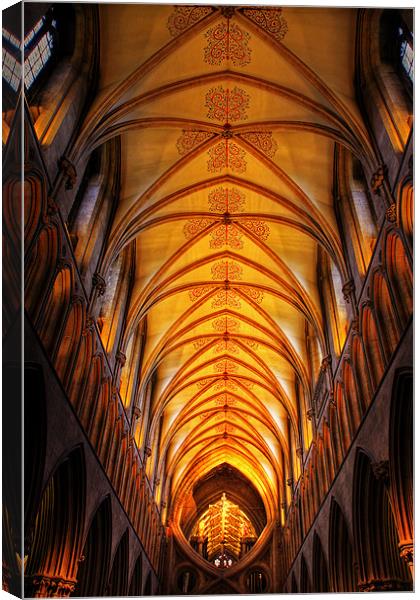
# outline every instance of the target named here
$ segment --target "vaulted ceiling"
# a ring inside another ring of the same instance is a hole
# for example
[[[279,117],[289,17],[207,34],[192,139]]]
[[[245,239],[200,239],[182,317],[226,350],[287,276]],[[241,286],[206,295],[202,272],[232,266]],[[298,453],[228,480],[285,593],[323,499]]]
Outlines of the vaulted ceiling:
[[[175,495],[219,465],[227,462],[254,482],[272,519],[282,498],[287,471],[291,431],[297,431],[298,402],[308,402],[315,381],[309,366],[307,338],[313,336],[317,364],[327,352],[317,278],[319,247],[329,255],[346,282],[347,276],[332,200],[334,145],[339,143],[369,165],[367,136],[354,96],[355,9],[210,7],[106,4],[100,5],[100,87],[79,141],[79,150],[86,155],[105,141],[120,135],[122,156],[121,194],[107,252],[108,265],[131,240],[136,244],[136,274],[129,308],[126,341],[141,319],[148,319],[141,375],[142,387],[155,376],[152,398],[152,443],[159,443],[159,474]],[[159,421],[162,425],[159,441],[157,435]]]

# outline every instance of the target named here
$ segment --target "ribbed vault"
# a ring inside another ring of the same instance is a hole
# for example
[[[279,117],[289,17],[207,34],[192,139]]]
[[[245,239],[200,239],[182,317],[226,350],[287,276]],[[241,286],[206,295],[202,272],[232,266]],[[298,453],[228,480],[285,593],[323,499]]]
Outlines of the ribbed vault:
[[[86,156],[110,138],[121,137],[121,194],[104,262],[109,266],[131,241],[135,243],[135,277],[127,315],[128,323],[123,346],[127,347],[143,322],[141,381],[142,397],[151,397],[147,440],[139,429],[137,440],[140,450],[150,446],[149,473],[158,482],[156,495],[167,516],[181,522],[183,503],[199,480],[225,463],[251,481],[262,501],[268,524],[279,518],[280,507],[290,493],[287,480],[300,474],[299,456],[310,446],[311,432],[306,416],[322,358],[327,354],[318,284],[319,252],[329,256],[344,284],[348,279],[331,196],[335,145],[347,148],[371,172],[373,163],[368,138],[353,95],[354,9],[268,8],[123,5],[100,5],[101,52],[99,92],[76,145],[79,156]]]

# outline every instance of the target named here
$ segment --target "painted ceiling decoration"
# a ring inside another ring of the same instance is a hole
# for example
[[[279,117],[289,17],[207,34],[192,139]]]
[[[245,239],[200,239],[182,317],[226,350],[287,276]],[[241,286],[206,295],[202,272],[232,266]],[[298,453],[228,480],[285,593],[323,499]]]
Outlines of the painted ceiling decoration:
[[[225,22],[221,22],[216,26],[209,29],[205,34],[205,39],[208,41],[204,51],[204,60],[207,64],[214,65],[220,65],[225,62],[230,61],[234,67],[243,67],[249,64],[251,60],[251,50],[249,47],[250,34],[242,29],[235,23],[231,23],[230,18]]]
[[[204,476],[226,463],[255,485],[267,516],[267,528],[274,527],[275,505],[279,507],[290,490],[286,484],[293,469],[297,477],[300,463],[292,440],[300,429],[307,448],[311,442],[311,428],[299,418],[299,407],[308,401],[327,350],[318,285],[319,256],[324,255],[335,267],[343,286],[348,278],[333,205],[332,182],[336,142],[352,151],[372,173],[374,160],[356,101],[350,63],[354,56],[354,38],[344,33],[355,31],[355,10],[322,10],[315,21],[305,9],[290,7],[231,7],[103,4],[99,9],[104,42],[101,52],[100,92],[74,148],[83,157],[100,144],[118,135],[121,147],[121,193],[104,263],[111,266],[131,243],[135,249],[135,275],[127,315],[128,325],[123,346],[142,330],[139,388],[151,400],[150,435],[160,440],[159,450],[147,463],[165,485],[160,491],[166,504],[164,518],[170,519],[181,544],[192,551],[181,527],[184,498]],[[149,25],[137,40],[135,53],[129,43],[134,15]],[[331,63],[324,40],[334,39],[336,58]],[[316,26],[322,21],[326,36],[320,36]]]
[[[188,29],[203,18],[212,12],[212,8],[203,6],[199,7],[177,6],[168,19],[167,26],[171,35],[175,37]]]

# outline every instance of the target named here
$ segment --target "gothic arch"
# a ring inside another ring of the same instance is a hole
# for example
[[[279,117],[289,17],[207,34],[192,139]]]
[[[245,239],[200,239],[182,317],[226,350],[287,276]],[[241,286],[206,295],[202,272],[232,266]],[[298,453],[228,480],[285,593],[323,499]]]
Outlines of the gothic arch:
[[[344,515],[337,501],[333,498],[331,502],[329,522],[329,562],[331,569],[331,577],[332,591],[337,592],[352,592],[357,591],[357,586],[355,572],[355,563],[353,553],[353,547]]]
[[[78,597],[104,596],[106,581],[109,570],[109,565],[111,548],[112,528],[112,518],[110,497],[108,495],[101,503],[97,509],[91,521],[80,560],[77,575],[77,583],[74,591],[72,595]]]
[[[149,571],[146,578],[143,595],[145,596],[149,596],[152,595],[152,575],[151,571]]]
[[[317,533],[315,531],[313,541],[313,548],[312,552],[313,558],[312,576],[313,580],[313,591],[319,593],[326,593],[330,591],[328,568],[321,542]]]
[[[111,596],[126,596],[128,592],[128,563],[129,543],[128,544],[129,535],[128,528],[122,536],[115,552],[112,564],[112,566],[105,594]]]
[[[372,464],[368,456],[362,450],[358,449],[354,471],[354,485],[353,506],[357,560],[359,567],[359,577],[358,586],[360,591],[370,591],[399,590],[410,589],[410,575],[407,567],[400,557],[398,549],[398,538],[387,490],[387,479],[389,475],[386,463],[381,462]]]
[[[387,361],[389,361],[396,347],[400,337],[400,333],[393,304],[387,282],[384,276],[380,271],[376,271],[373,277],[373,291],[374,303],[378,317],[378,321],[380,324],[380,333],[385,355]]]
[[[59,16],[63,26],[60,38],[64,42],[59,59],[43,86],[41,91],[36,93],[29,101],[36,134],[40,143],[45,146],[53,146],[59,158],[63,155],[72,135],[74,129],[89,98],[88,88],[93,82],[97,68],[98,50],[97,44],[98,40],[98,17],[94,6],[87,10],[82,10],[77,6],[61,7]]]
[[[25,546],[28,547],[35,524],[35,519],[41,497],[43,472],[45,464],[47,420],[45,389],[45,381],[42,367],[38,364],[25,363],[25,372],[24,414],[25,422],[25,446],[24,469],[25,483],[24,487],[25,493],[24,505],[25,509]],[[5,457],[5,466],[13,463]],[[3,492],[5,501],[7,497],[7,487]],[[3,413],[3,418],[9,421]],[[5,448],[9,447],[6,443]]]
[[[311,591],[311,584],[308,570],[305,558],[303,552],[301,556],[300,567],[300,586],[299,593],[307,593]]]
[[[413,243],[414,196],[413,180],[408,178],[401,186],[398,199],[398,221],[407,242],[408,247],[412,253]]]
[[[33,537],[28,555],[25,578],[26,593],[30,596],[41,596],[54,594],[67,595],[74,590],[78,561],[81,551],[81,539],[84,523],[85,499],[85,470],[83,450],[78,447],[61,461],[45,486],[35,523]]]
[[[390,423],[390,493],[395,521],[398,533],[400,553],[411,567],[413,560],[413,407],[413,375],[411,370],[405,368],[396,374],[393,385]]]
[[[57,331],[61,331],[69,307],[72,287],[73,275],[70,265],[65,264],[59,268],[45,305],[44,304],[43,313],[40,317],[40,321],[39,325],[41,332],[41,338],[48,353],[54,356],[57,346]]]
[[[142,572],[143,564],[142,553],[140,552],[135,564],[131,578],[128,595],[131,596],[142,596],[142,585],[143,581]]]
[[[34,321],[35,321],[39,313],[42,304],[41,299],[45,297],[45,290],[49,288],[50,282],[55,270],[59,254],[60,240],[60,235],[57,227],[55,223],[51,223],[42,229],[25,258],[25,306]],[[31,293],[26,293],[31,289]]]
[[[382,377],[385,366],[381,344],[375,317],[371,305],[367,303],[363,306],[361,315],[362,331],[362,338],[366,354],[370,374],[372,381],[372,388],[376,389]]]
[[[394,54],[396,45],[396,26],[398,22],[400,11],[387,9],[383,10],[378,9],[373,11],[363,10],[359,18],[358,33],[357,55],[356,59],[358,80],[366,90],[363,98],[364,104],[367,107],[376,137],[380,137],[381,125],[386,131],[392,151],[396,153],[401,152],[409,136],[412,119],[411,103],[404,85],[396,69]],[[377,111],[379,117],[374,118],[374,111]]]
[[[57,373],[66,389],[70,381],[76,359],[85,320],[85,307],[82,298],[76,297],[71,303],[61,337],[60,337],[55,358],[55,365]]]
[[[403,243],[399,235],[395,232],[390,231],[387,236],[384,244],[385,264],[394,300],[398,309],[398,314],[401,320],[402,326],[404,328],[412,314],[413,308],[413,279],[412,268],[407,258]]]

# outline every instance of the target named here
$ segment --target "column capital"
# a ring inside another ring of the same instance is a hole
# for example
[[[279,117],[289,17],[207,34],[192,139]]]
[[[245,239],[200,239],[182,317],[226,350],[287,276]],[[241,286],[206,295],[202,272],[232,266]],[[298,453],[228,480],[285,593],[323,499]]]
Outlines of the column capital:
[[[103,276],[101,275],[97,272],[95,272],[92,277],[92,285],[97,291],[98,296],[103,296],[106,290],[106,282]]]
[[[68,190],[72,190],[76,184],[77,178],[77,173],[75,165],[64,155],[58,160],[58,166],[65,179],[65,188]]]
[[[413,540],[405,540],[399,544],[399,547],[400,555],[403,559],[409,566],[413,566],[413,554],[414,556]]]

